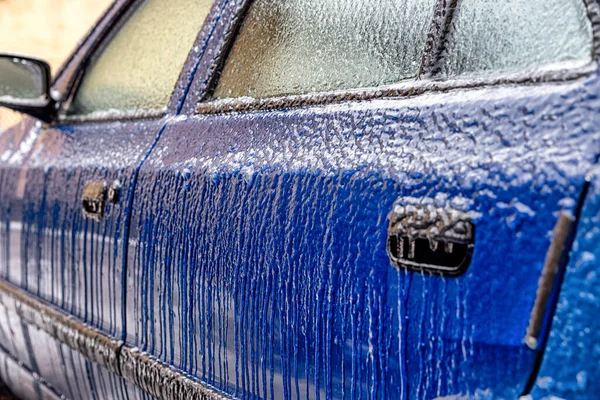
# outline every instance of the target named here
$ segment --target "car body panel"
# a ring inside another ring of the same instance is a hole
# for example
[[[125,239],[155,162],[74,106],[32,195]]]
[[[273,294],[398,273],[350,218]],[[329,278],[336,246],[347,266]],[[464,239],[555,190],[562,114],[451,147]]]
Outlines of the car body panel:
[[[433,398],[459,394],[513,398],[522,392],[537,357],[523,342],[552,231],[561,211],[573,211],[600,145],[597,131],[597,74],[572,83],[526,87],[499,87],[449,93],[430,94],[410,99],[384,100],[276,111],[197,116],[169,123],[152,153],[140,170],[133,211],[130,269],[141,274],[132,281],[137,325],[133,344],[235,396],[332,397]],[[441,207],[448,205],[473,213],[476,227],[475,251],[469,271],[456,279],[401,272],[390,265],[385,249],[388,217],[394,205],[429,202]]]
[[[180,106],[202,48],[196,48],[205,41],[203,30],[190,54],[167,109],[158,115],[139,113],[135,119],[107,113],[106,119],[64,119],[51,126],[26,122],[32,126],[25,129],[28,135],[20,147],[8,141],[4,149],[3,188],[3,218],[6,222],[3,246],[6,260],[2,271],[7,280],[70,312],[92,326],[114,337],[121,338],[125,337],[126,269],[123,254],[129,216],[127,212],[138,167],[150,151],[159,132]],[[53,87],[65,90],[61,95],[64,104],[68,104],[71,89],[88,60],[107,38],[118,20],[131,8],[132,1],[118,1],[108,12],[60,74]],[[86,184],[95,182],[119,186],[119,201],[115,204],[109,204],[101,221],[85,218],[82,212],[82,193]],[[210,33],[214,18],[205,30]],[[14,131],[22,130],[24,126],[17,126]],[[14,133],[5,133],[6,139]]]
[[[574,214],[600,150],[599,76],[596,61],[578,78],[558,72],[551,82],[535,82],[525,71],[518,82],[495,78],[469,89],[436,86],[381,99],[359,99],[301,106],[283,101],[279,109],[195,114],[199,102],[207,99],[245,1],[218,1],[189,56],[164,117],[95,121],[65,121],[49,128],[29,120],[0,136],[0,277],[55,305],[96,329],[236,398],[517,398],[535,374],[542,348],[530,349],[524,341],[553,230],[561,212]],[[386,250],[389,216],[396,205],[424,205],[461,210],[472,217],[476,231],[472,264],[461,277],[444,277],[401,270],[391,265]],[[121,182],[120,199],[100,222],[85,218],[81,210],[82,190],[87,182],[115,182]],[[81,66],[119,14],[131,2],[119,2],[75,55],[54,86],[67,97]],[[35,374],[46,375],[32,360],[48,343],[14,332],[3,351],[18,355]],[[18,318],[7,313],[1,325],[18,324]]]
[[[598,300],[600,293],[600,286],[598,282],[598,228],[600,224],[600,171],[597,166],[589,173],[590,187],[581,214],[578,230],[570,255],[570,261],[567,267],[544,356],[532,395],[534,399],[566,398],[571,399],[588,399],[597,398],[600,393],[600,347],[597,337],[600,328],[599,324],[600,306]]]

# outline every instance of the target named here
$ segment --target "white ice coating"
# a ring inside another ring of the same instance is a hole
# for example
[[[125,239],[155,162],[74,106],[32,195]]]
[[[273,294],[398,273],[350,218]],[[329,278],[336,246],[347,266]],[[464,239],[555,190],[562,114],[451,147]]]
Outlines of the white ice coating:
[[[159,109],[142,110],[138,109],[123,110],[117,109],[111,109],[99,111],[95,111],[91,113],[79,116],[68,117],[68,119],[79,120],[125,120],[129,118],[136,118],[141,117],[158,115],[163,114],[167,112],[167,106]]]
[[[474,203],[473,199],[465,197],[461,195],[453,195],[442,192],[437,192],[434,198],[428,197],[421,197],[403,196],[400,203],[396,204],[395,209],[396,212],[400,211],[400,208],[407,205],[434,206],[438,208],[450,208],[462,211],[467,214],[470,219],[475,220],[479,218],[483,215],[482,214],[471,209],[473,207]]]
[[[247,180],[260,171],[263,165],[285,165],[288,171],[304,170],[307,165],[323,174],[335,175],[340,170],[372,169],[376,165],[378,170],[389,171],[389,175],[399,180],[405,178],[403,171],[435,171],[438,178],[459,179],[461,187],[470,187],[486,181],[493,185],[504,187],[528,184],[535,170],[528,171],[522,167],[530,165],[534,155],[538,164],[543,160],[560,167],[550,169],[546,172],[560,172],[561,176],[551,177],[560,181],[580,174],[581,166],[572,164],[572,149],[551,144],[557,140],[557,132],[551,130],[536,135],[535,141],[548,143],[544,148],[538,148],[533,155],[527,145],[517,146],[496,146],[491,152],[488,143],[478,144],[480,131],[488,128],[477,124],[462,131],[440,137],[422,138],[418,121],[407,122],[401,121],[387,125],[384,132],[400,132],[394,135],[378,134],[377,142],[372,140],[368,126],[361,136],[355,136],[350,126],[342,128],[324,124],[340,124],[324,116],[337,111],[349,111],[359,106],[364,110],[372,109],[374,126],[383,121],[389,111],[391,116],[405,102],[410,102],[410,108],[421,109],[434,108],[454,100],[454,95],[446,93],[428,93],[415,98],[392,100],[376,100],[366,103],[333,104],[326,107],[310,107],[308,111],[315,114],[315,124],[308,126],[297,125],[289,126],[289,135],[273,138],[268,143],[224,153],[216,157],[193,157],[182,162],[196,168],[203,169],[209,174],[217,174],[223,170],[240,171]],[[526,97],[531,95],[531,89],[524,87],[494,87],[461,92],[461,101],[474,104],[475,109],[473,113],[477,114],[478,104],[487,104],[520,96]],[[485,171],[495,165],[504,165],[510,181],[491,181]],[[536,87],[535,96],[551,95],[559,91],[564,92],[571,83],[561,87],[550,85]],[[522,130],[514,133],[494,132],[494,136],[486,132],[485,141],[496,136],[500,141],[505,134],[513,141],[515,133],[526,138],[532,133]],[[273,116],[280,115],[295,116],[308,110],[294,109],[285,111],[268,111]],[[307,145],[315,141],[314,132],[319,132],[327,146]],[[252,119],[256,113],[233,114],[239,119]],[[244,98],[240,101],[253,102],[253,98]],[[243,136],[254,136],[254,132],[249,131]],[[216,118],[202,115],[193,118]],[[418,153],[413,145],[419,141]],[[440,151],[442,147],[447,147],[447,151]],[[487,196],[484,190],[479,195]],[[437,165],[446,167],[438,170]],[[400,164],[403,170],[396,170]],[[322,120],[323,126],[318,125]]]
[[[565,197],[559,201],[559,205],[565,209],[569,209],[570,210],[575,208],[576,204],[576,200],[570,197]]]
[[[525,214],[531,217],[533,217],[537,214],[530,207],[521,202],[517,199],[515,198],[508,204],[503,202],[499,202],[497,203],[497,207],[503,209],[509,209],[514,208],[518,213]]]
[[[451,208],[439,208],[431,204],[427,205],[422,205],[404,204],[400,203],[395,205],[394,211],[390,216],[390,230],[393,230],[397,234],[405,236],[409,239],[409,247],[410,245],[409,257],[413,259],[414,253],[414,240],[419,238],[428,240],[431,251],[437,251],[439,240],[450,241],[446,243],[446,248],[448,252],[452,252],[452,243],[467,243],[473,241],[473,230],[470,220],[469,213],[462,212]]]
[[[44,102],[47,101],[44,97],[40,97],[35,99],[27,99],[19,98],[8,95],[3,95],[5,96],[0,96],[0,103],[11,104],[22,106],[30,106],[34,107],[43,105]]]

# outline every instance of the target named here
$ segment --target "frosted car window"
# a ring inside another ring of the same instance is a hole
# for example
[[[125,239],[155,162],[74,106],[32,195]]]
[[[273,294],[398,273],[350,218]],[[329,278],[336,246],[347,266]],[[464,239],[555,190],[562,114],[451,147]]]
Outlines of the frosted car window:
[[[227,60],[215,93],[216,98],[248,96],[257,98],[341,89],[369,87],[395,83],[417,75],[436,0],[255,0],[251,5]]]
[[[213,0],[146,0],[139,6],[85,74],[81,85],[74,99],[69,114],[81,115],[112,110],[162,109],[166,106],[191,48],[211,7]]]
[[[447,48],[447,52],[442,71],[448,75],[456,75],[485,73],[489,71],[507,71],[526,68],[549,67],[564,62],[590,62],[592,54],[592,29],[583,0],[461,0],[455,15]]]

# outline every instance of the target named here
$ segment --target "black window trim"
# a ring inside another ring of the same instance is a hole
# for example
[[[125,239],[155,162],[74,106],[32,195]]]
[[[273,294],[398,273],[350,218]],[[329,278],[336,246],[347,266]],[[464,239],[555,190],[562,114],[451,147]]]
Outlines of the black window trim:
[[[534,85],[548,83],[570,82],[590,75],[598,70],[598,58],[600,54],[600,5],[597,0],[579,0],[584,3],[592,28],[592,49],[591,62],[571,67],[567,66],[549,70],[533,68],[510,72],[493,73],[480,77],[435,79],[439,70],[445,42],[458,0],[437,0],[419,70],[416,78],[412,78],[390,85],[366,88],[346,89],[311,93],[260,98],[234,98],[216,99],[212,97],[230,51],[234,43],[252,0],[244,0],[234,18],[218,52],[208,87],[197,103],[195,114],[221,114],[235,112],[251,112],[273,110],[282,110],[331,104],[390,98],[405,98],[429,92],[444,92],[457,89],[467,89],[505,85]]]

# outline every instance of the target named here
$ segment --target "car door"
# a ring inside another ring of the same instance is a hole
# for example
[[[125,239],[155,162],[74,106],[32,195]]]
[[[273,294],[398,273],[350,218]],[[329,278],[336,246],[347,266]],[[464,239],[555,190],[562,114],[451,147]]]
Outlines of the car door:
[[[127,330],[127,240],[133,191],[139,167],[152,148],[161,130],[176,114],[201,50],[193,47],[213,1],[185,2],[117,1],[71,60],[53,86],[62,95],[58,119],[49,125],[28,118],[20,125],[2,134],[1,205],[2,231],[0,273],[3,282],[53,306],[114,341],[124,340]],[[134,396],[137,392],[97,365],[84,358],[85,350],[74,345],[81,332],[66,328],[68,341],[58,342],[56,332],[48,333],[23,319],[22,308],[3,292],[0,348],[6,358],[23,364],[26,371],[45,380],[57,394],[73,398]],[[11,379],[8,366],[2,376],[13,389],[19,392],[21,383]],[[46,386],[33,379],[40,396]],[[111,348],[118,349],[118,341]]]
[[[131,238],[128,253],[132,324],[126,342],[234,397],[285,398],[514,398],[529,391],[545,341],[555,295],[570,244],[587,172],[596,161],[599,148],[596,50],[595,1],[515,1],[508,7],[498,2],[378,1],[240,0],[211,38],[181,112],[189,116],[169,123],[139,172],[132,208]]]

